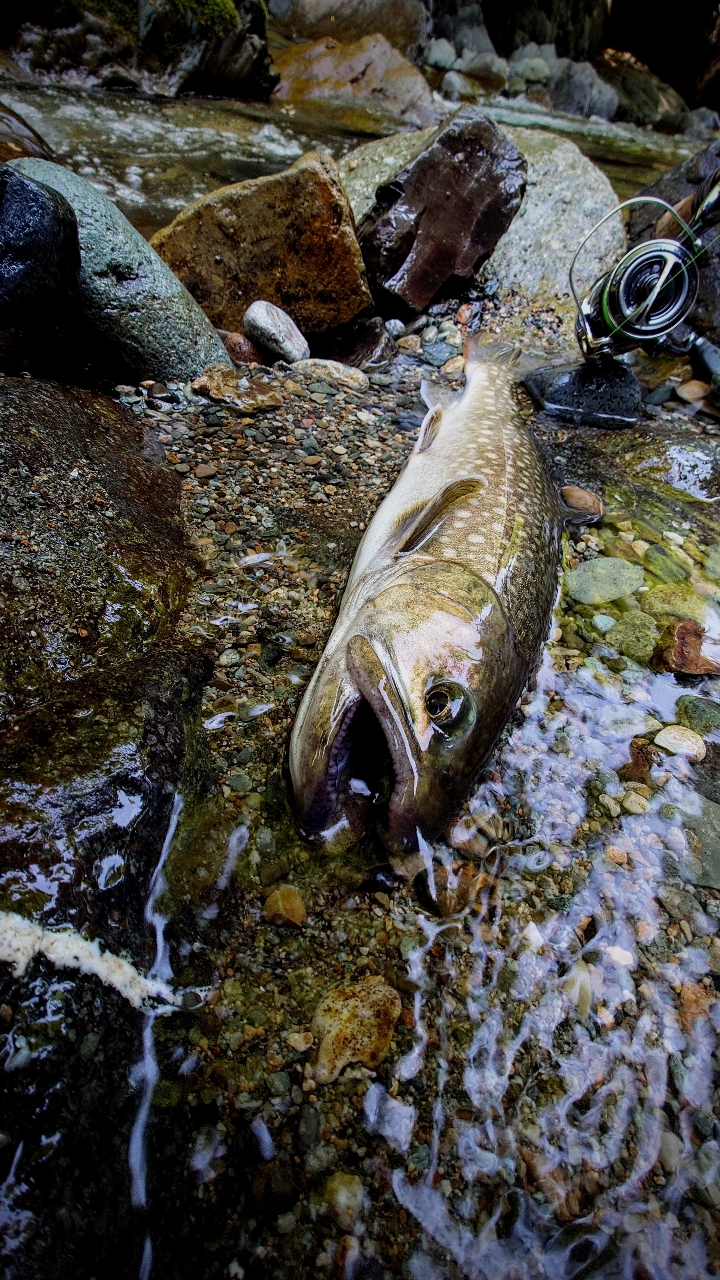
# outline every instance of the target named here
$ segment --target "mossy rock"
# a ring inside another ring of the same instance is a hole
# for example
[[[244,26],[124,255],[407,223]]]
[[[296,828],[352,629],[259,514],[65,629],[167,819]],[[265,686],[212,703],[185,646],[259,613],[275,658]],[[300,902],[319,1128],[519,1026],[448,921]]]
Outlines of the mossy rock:
[[[675,712],[677,723],[694,731],[704,737],[720,729],[720,705],[710,699],[698,697],[693,695],[683,695],[677,700]]]
[[[692,620],[704,625],[707,616],[708,601],[687,584],[675,583],[666,583],[653,588],[641,596],[641,606],[643,610],[661,622],[666,618],[685,620]]]
[[[600,604],[627,596],[643,585],[644,577],[642,568],[617,557],[603,556],[588,560],[565,573],[565,586],[572,598],[584,604]]]
[[[682,582],[689,576],[689,569],[678,561],[671,552],[658,545],[651,545],[643,557],[643,562],[646,568],[663,582],[669,583]]]
[[[653,655],[659,632],[652,618],[638,609],[626,612],[607,634],[607,642],[620,653],[638,663],[647,663]]]

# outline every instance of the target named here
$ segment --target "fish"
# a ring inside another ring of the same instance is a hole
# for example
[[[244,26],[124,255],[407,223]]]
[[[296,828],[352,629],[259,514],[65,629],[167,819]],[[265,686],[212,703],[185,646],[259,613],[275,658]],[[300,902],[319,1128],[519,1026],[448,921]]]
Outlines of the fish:
[[[502,358],[484,359],[479,341],[466,347],[466,390],[453,402],[445,386],[430,407],[404,469],[374,515],[360,543],[332,633],[299,708],[290,740],[289,766],[299,827],[306,838],[341,851],[370,833],[394,856],[412,854],[428,840],[442,840],[481,772],[541,655],[556,597],[561,536],[568,509],[555,490],[536,441],[520,413],[515,375]]]

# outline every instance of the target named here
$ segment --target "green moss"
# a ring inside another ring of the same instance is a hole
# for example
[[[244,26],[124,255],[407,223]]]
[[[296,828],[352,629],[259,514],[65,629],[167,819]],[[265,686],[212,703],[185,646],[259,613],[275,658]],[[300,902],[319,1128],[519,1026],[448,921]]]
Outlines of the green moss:
[[[190,15],[194,18],[202,32],[219,36],[224,36],[236,27],[239,20],[237,9],[231,0],[173,0],[174,6],[181,16]]]

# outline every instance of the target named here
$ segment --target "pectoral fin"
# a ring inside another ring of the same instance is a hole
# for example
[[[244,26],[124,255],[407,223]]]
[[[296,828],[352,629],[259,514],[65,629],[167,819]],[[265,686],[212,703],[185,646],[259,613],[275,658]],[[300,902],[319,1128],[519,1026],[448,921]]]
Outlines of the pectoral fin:
[[[398,529],[399,544],[396,548],[395,555],[405,555],[417,550],[433,536],[458,502],[487,487],[487,480],[483,477],[479,476],[460,479],[449,484],[424,506],[416,509],[408,514]]]

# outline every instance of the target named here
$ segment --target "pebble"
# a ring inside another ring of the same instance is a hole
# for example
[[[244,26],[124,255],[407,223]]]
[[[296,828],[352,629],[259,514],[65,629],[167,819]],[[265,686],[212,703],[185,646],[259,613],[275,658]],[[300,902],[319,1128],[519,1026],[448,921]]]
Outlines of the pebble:
[[[311,1032],[294,1032],[287,1035],[286,1039],[289,1046],[296,1051],[300,1053],[305,1053],[313,1046],[314,1037]]]
[[[644,575],[641,567],[615,557],[604,556],[586,561],[565,573],[565,585],[572,598],[581,603],[590,605],[601,604],[630,595],[643,585]]]
[[[310,358],[310,349],[306,340],[290,316],[280,308],[269,302],[258,300],[251,305],[245,313],[243,320],[243,331],[246,337],[278,358],[291,364]]]
[[[660,747],[674,755],[681,755],[697,761],[703,760],[706,754],[706,746],[701,736],[694,731],[679,724],[673,724],[662,729],[654,738],[655,745]]]
[[[679,399],[691,404],[701,400],[710,392],[710,385],[696,379],[690,379],[676,388],[676,393]]]
[[[351,1232],[362,1210],[364,1192],[362,1180],[356,1175],[337,1171],[327,1180],[324,1191],[324,1199],[337,1225],[344,1231]]]
[[[603,503],[597,495],[587,490],[574,485],[563,486],[560,492],[562,497],[568,506],[575,510],[587,512],[592,515],[602,515],[604,510]]]
[[[307,912],[302,898],[299,892],[293,886],[283,886],[272,892],[265,903],[264,910],[265,918],[277,925],[292,925],[296,927],[301,927],[307,919]]]
[[[648,799],[634,789],[627,792],[622,801],[623,808],[629,813],[635,815],[646,813],[650,807],[650,803]]]
[[[606,614],[599,613],[594,615],[591,620],[593,627],[602,634],[607,634],[616,624],[616,619]]]
[[[388,1052],[394,1028],[401,1011],[401,1002],[397,992],[380,978],[369,976],[350,986],[334,989],[322,1000],[316,1011],[311,1024],[312,1030],[319,1042],[318,1056],[314,1074],[317,1084],[327,1084],[336,1079],[342,1069],[352,1062],[359,1062],[373,1070],[382,1062]]]

